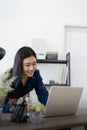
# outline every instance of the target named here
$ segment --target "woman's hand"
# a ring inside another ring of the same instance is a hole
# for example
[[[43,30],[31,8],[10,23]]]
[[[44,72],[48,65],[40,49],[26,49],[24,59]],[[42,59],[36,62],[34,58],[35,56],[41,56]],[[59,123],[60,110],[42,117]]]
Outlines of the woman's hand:
[[[9,103],[16,103],[18,99],[16,98],[9,98],[8,104]]]

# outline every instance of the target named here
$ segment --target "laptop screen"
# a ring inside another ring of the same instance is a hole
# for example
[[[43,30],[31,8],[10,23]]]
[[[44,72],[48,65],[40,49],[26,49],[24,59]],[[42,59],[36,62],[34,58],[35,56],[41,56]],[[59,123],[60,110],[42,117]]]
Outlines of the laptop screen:
[[[50,89],[49,95],[45,111],[45,117],[56,116],[61,116],[75,114],[77,110],[79,104],[83,89],[83,87],[67,87],[61,86],[63,87],[56,86],[52,86]]]

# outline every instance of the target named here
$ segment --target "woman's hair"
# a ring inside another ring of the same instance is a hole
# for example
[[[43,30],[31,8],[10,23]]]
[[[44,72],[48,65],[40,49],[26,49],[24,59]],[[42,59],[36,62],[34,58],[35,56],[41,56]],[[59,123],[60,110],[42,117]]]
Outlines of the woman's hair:
[[[21,48],[17,51],[17,52],[15,56],[14,65],[12,71],[12,76],[17,76],[17,77],[14,84],[15,86],[16,87],[20,81],[22,72],[22,63],[25,58],[33,56],[37,59],[36,54],[32,48],[25,46]]]

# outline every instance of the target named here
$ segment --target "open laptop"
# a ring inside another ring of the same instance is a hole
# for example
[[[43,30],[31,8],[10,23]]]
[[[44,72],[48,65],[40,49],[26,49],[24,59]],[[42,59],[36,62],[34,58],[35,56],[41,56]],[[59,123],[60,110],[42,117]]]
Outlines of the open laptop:
[[[46,106],[45,113],[45,117],[60,116],[71,115],[76,113],[79,103],[82,93],[83,89],[82,87],[67,87],[61,86],[63,87],[59,86],[61,87],[57,86],[52,86],[50,89],[48,100]]]

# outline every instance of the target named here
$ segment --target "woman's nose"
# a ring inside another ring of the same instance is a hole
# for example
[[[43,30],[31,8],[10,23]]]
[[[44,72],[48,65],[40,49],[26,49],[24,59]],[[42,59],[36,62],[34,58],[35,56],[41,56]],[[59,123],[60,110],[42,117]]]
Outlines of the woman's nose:
[[[34,67],[32,66],[34,65],[30,65],[29,69],[32,70],[33,70]]]

